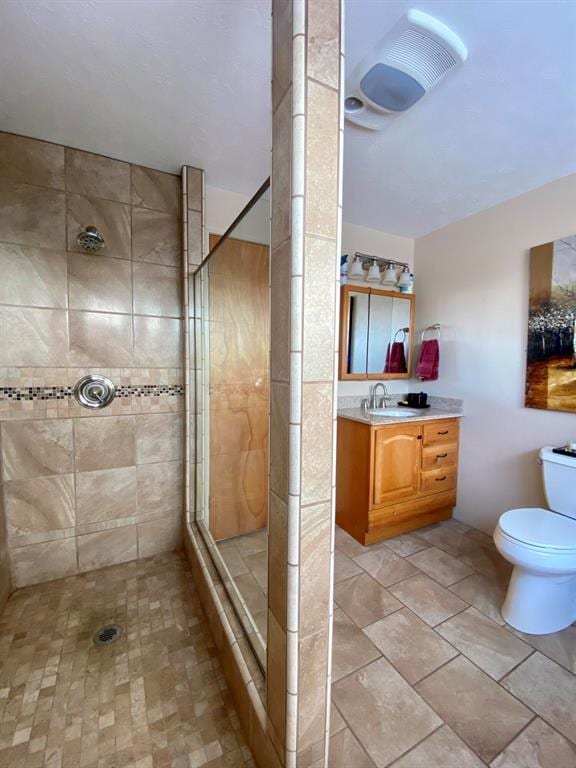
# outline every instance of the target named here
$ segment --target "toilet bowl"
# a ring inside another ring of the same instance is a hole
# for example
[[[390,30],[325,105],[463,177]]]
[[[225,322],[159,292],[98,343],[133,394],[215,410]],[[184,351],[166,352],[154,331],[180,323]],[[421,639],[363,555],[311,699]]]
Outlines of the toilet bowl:
[[[514,568],[502,610],[502,615],[506,622],[518,630],[531,634],[548,634],[566,628],[576,620],[576,459],[552,453],[552,449],[545,448],[540,452],[547,500],[552,509],[526,508],[509,510],[501,516],[494,533],[494,542],[499,552]]]

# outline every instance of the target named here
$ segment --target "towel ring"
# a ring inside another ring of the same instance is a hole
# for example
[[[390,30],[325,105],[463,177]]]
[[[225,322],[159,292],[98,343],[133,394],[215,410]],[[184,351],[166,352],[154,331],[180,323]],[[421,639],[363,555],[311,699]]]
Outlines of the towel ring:
[[[403,335],[402,339],[402,343],[405,343],[406,339],[406,335],[408,334],[410,329],[407,327],[405,328],[401,328],[397,330],[393,338],[393,341],[396,342],[397,340],[398,334],[402,333]]]
[[[426,333],[430,331],[437,334],[435,337],[439,342],[440,338],[440,324],[436,323],[436,324],[431,325],[424,328],[421,334],[421,343],[424,343]]]

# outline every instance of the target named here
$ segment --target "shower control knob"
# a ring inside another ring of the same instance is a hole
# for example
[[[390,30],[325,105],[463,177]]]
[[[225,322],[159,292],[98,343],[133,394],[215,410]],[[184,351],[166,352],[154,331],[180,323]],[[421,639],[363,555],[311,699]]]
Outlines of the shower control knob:
[[[99,374],[91,374],[85,376],[78,380],[73,389],[74,397],[81,406],[91,409],[100,409],[105,407],[111,403],[115,397],[115,385],[107,378]]]

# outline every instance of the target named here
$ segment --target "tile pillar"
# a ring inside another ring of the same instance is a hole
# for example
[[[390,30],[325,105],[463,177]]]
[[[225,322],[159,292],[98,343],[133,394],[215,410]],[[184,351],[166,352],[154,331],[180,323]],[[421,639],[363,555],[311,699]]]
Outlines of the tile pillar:
[[[335,462],[335,436],[341,199],[342,114],[340,93],[343,68],[341,48],[341,0],[273,0],[273,120],[271,279],[271,390],[269,539],[270,547],[267,682],[267,731],[281,761],[287,768],[327,765],[330,689]]]

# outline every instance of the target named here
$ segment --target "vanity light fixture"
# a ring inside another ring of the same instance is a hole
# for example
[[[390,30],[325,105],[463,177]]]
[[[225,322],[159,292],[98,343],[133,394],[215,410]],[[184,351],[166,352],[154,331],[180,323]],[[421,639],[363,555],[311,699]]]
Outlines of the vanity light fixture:
[[[349,279],[364,279],[364,273],[361,256],[356,255],[350,267],[350,270],[348,274]]]
[[[377,259],[373,259],[373,261],[369,269],[365,279],[368,282],[380,282],[380,267],[378,263]]]
[[[388,263],[387,267],[383,274],[382,284],[386,286],[395,286],[398,279],[396,269],[392,263]]]
[[[402,272],[398,280],[397,284],[399,288],[407,288],[411,285],[410,274],[408,267],[405,267]]]

